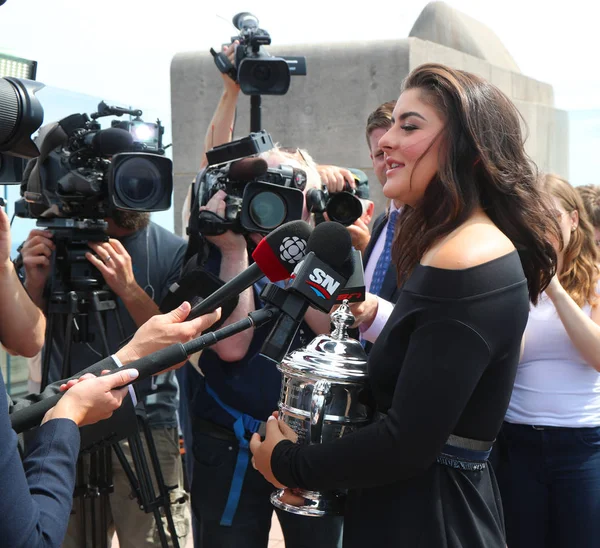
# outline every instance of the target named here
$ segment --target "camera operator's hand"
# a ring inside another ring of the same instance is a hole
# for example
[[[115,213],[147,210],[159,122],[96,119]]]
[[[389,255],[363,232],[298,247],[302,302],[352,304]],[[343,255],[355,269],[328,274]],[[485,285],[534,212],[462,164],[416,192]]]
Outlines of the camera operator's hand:
[[[323,185],[325,185],[330,193],[335,193],[343,191],[346,183],[352,188],[354,189],[356,186],[355,180],[353,174],[347,169],[331,165],[317,165],[317,170],[321,178]]]
[[[42,423],[52,419],[65,418],[73,420],[79,426],[85,426],[109,418],[115,410],[119,408],[128,391],[128,387],[118,388],[130,382],[140,374],[134,369],[118,371],[113,374],[99,377],[89,376],[70,387],[54,408],[47,412]]]
[[[370,293],[366,293],[365,297],[365,301],[349,304],[352,313],[355,318],[355,321],[352,327],[357,327],[361,325],[366,329],[371,325],[376,318],[379,304],[378,298],[374,295]]]
[[[347,227],[347,229],[351,237],[353,247],[363,253],[368,245],[370,240],[371,236],[368,226],[372,219],[374,211],[374,203],[370,200],[362,199],[361,202],[363,203],[364,209],[363,213],[360,218],[356,220],[353,224]]]
[[[346,227],[351,237],[353,247],[363,253],[369,243],[371,235],[368,227],[366,223],[360,217],[351,225]]]
[[[240,91],[240,86],[238,82],[234,81],[231,77],[224,73],[220,73],[224,83],[225,92],[229,92],[237,95]],[[223,46],[223,52],[228,58],[231,63],[235,66],[235,50],[239,43],[237,40],[228,46]]]
[[[89,252],[86,253],[86,258],[99,270],[107,284],[114,293],[121,298],[141,288],[140,288],[135,279],[132,267],[132,261],[130,256],[120,241],[112,238],[107,242],[89,242],[88,246],[94,251],[95,255]]]
[[[151,353],[176,343],[185,343],[198,336],[220,318],[221,312],[220,308],[213,312],[186,322],[185,321],[191,309],[189,302],[184,302],[177,308],[166,314],[153,316],[137,330],[131,341],[114,355],[125,365]],[[182,366],[184,362],[174,367]]]
[[[247,246],[245,238],[241,234],[237,234],[230,230],[223,234],[215,236],[205,236],[208,241],[219,248],[222,255],[229,254],[247,254]],[[219,190],[212,196],[205,206],[199,207],[200,211],[210,211],[225,220],[225,214],[226,204],[225,199],[227,195],[224,191]]]
[[[21,254],[26,275],[25,286],[34,303],[43,309],[43,293],[45,285],[51,273],[51,265],[50,258],[55,248],[55,244],[52,240],[53,234],[49,231],[45,230],[34,229],[29,234],[21,249]]]

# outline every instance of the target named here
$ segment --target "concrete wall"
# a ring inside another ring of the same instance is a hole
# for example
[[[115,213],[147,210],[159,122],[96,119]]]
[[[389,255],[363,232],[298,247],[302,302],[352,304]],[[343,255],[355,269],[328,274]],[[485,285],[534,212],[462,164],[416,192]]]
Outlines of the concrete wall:
[[[262,125],[280,145],[305,147],[318,163],[333,164],[361,169],[369,175],[371,194],[378,212],[385,208],[385,199],[373,174],[364,133],[365,123],[369,113],[381,103],[397,98],[403,78],[415,67],[425,62],[438,62],[479,74],[500,87],[517,105],[529,130],[527,149],[540,168],[568,177],[568,121],[566,112],[555,110],[552,86],[521,75],[504,54],[497,58],[502,60],[502,67],[482,58],[487,55],[485,48],[472,54],[444,45],[412,37],[400,40],[341,43],[269,48],[272,55],[306,55],[308,73],[307,77],[293,77],[289,93],[284,96],[263,96]],[[180,210],[188,187],[199,166],[204,136],[222,91],[221,78],[208,51],[176,54],[171,65],[173,143],[173,155],[175,170],[175,228],[181,231]],[[235,139],[249,134],[250,97],[241,95],[238,105]],[[481,40],[484,33],[479,27],[476,39]]]

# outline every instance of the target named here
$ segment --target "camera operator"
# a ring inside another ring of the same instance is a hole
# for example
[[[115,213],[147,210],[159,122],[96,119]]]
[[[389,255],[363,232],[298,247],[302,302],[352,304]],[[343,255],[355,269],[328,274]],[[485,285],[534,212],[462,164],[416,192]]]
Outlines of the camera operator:
[[[184,342],[196,336],[218,319],[218,314],[212,314],[183,323],[190,310],[188,303],[171,313],[154,318],[145,324],[128,344],[113,356],[105,359],[89,369],[89,374],[60,388],[68,391],[46,415],[41,426],[32,432],[23,461],[17,447],[17,438],[10,424],[9,412],[26,406],[55,393],[59,386],[49,386],[43,395],[33,395],[20,401],[14,407],[7,395],[3,377],[0,372],[0,485],[3,495],[0,499],[0,534],[3,545],[15,548],[37,546],[59,547],[63,539],[72,505],[72,495],[75,483],[75,469],[80,443],[78,427],[108,418],[128,394],[128,389],[113,390],[135,378],[138,372],[134,370],[97,378],[91,372],[99,373],[131,362],[142,356],[176,342]],[[8,219],[4,211],[0,210],[0,332],[0,342],[12,351],[30,355],[40,350],[43,343],[44,317],[25,292],[10,259],[10,231]]]
[[[186,244],[184,240],[150,221],[150,213],[115,211],[112,218],[107,218],[109,241],[105,242],[89,242],[90,252],[86,254],[87,259],[99,270],[107,284],[119,300],[119,314],[126,338],[151,317],[159,313],[158,305],[171,284],[178,279]],[[189,505],[183,487],[183,472],[180,451],[177,419],[178,387],[174,371],[169,371],[138,387],[138,400],[143,402],[166,486],[177,486],[170,493],[172,514],[181,545],[185,543],[190,527]],[[130,547],[155,546],[159,539],[153,514],[140,511],[137,500],[131,498],[131,485],[118,459],[113,455],[113,476],[114,492],[110,494],[109,538],[116,531],[122,548]],[[33,230],[21,249],[25,271],[25,285],[33,300],[42,310],[46,309],[44,288],[50,275],[50,257],[54,248],[51,231]],[[72,374],[83,369],[102,356],[98,326],[90,320],[90,331],[97,335],[92,343],[73,343],[71,350]],[[60,326],[53,332],[49,377],[51,382],[59,378],[65,340]],[[77,505],[71,521],[65,546],[80,546],[82,521]],[[123,341],[114,321],[105,323],[109,347],[116,348]],[[122,446],[129,462],[132,456],[126,441]],[[165,533],[170,536],[165,521]]]
[[[194,460],[191,491],[193,512],[198,521],[195,536],[196,545],[214,548],[235,546],[239,548],[266,548],[274,509],[270,502],[271,486],[250,466],[243,464],[248,449],[234,433],[234,424],[240,414],[265,422],[279,397],[281,378],[275,363],[258,354],[270,328],[244,331],[204,351],[198,362],[202,375],[188,365],[179,372],[186,377],[181,379],[182,399],[186,398],[193,434],[192,439],[186,438],[188,453]],[[220,236],[204,236],[209,243],[209,255],[204,267],[225,282],[246,269],[251,259],[250,253],[261,236],[257,234],[242,235],[229,230]],[[335,548],[341,544],[342,518],[325,517],[318,520],[285,512],[277,511],[287,548],[318,546],[324,548]],[[204,146],[206,151],[218,145],[231,141],[236,104],[240,87],[227,76],[223,75],[224,91],[207,132]],[[287,165],[304,170],[308,176],[305,191],[320,184],[314,161],[303,151],[275,148],[261,155],[272,168]],[[241,294],[237,306],[223,325],[229,325],[262,305],[257,295],[267,281],[263,280]],[[225,210],[225,192],[218,190],[202,208],[223,217]],[[309,326],[302,322],[291,348],[305,346],[315,336]],[[224,50],[232,62],[235,43]],[[184,206],[184,227],[191,208]],[[304,220],[310,219],[304,206]],[[207,164],[205,155],[201,167]]]

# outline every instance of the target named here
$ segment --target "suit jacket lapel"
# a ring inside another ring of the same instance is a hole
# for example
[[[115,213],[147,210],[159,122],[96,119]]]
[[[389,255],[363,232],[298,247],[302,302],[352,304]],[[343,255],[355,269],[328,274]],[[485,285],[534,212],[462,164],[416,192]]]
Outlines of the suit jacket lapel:
[[[366,267],[370,257],[373,249],[387,221],[387,213],[381,213],[377,218],[374,223],[369,243],[365,251],[363,258],[363,263]]]

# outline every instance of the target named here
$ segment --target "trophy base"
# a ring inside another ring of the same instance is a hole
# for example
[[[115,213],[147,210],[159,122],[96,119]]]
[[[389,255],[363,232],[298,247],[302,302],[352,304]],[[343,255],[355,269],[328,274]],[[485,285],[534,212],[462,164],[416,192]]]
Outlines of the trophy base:
[[[271,494],[270,498],[271,502],[275,507],[288,512],[299,515],[315,517],[330,516],[339,516],[343,515],[345,500],[345,496],[343,493],[329,492],[323,494],[319,492],[296,489],[291,490],[294,496],[304,498],[304,505],[296,505],[283,502],[285,490],[281,489]]]

